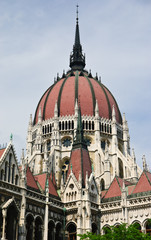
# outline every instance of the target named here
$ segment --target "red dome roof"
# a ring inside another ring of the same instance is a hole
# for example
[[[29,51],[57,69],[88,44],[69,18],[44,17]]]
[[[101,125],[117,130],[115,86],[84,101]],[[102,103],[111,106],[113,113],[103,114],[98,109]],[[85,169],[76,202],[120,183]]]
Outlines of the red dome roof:
[[[60,79],[55,83],[49,87],[40,100],[37,107],[35,114],[34,124],[36,124],[38,120],[38,113],[41,106],[41,111],[43,121],[53,117],[54,117],[54,113],[55,103],[58,103],[58,116],[74,115],[74,110],[76,98],[80,102],[81,112],[82,115],[88,115],[93,116],[95,112],[95,105],[97,99],[99,110],[99,115],[104,118],[111,119],[112,117],[112,108],[114,104],[117,122],[121,124],[122,123],[121,116],[117,103],[110,91],[101,83],[97,80],[88,75],[86,71],[78,71],[78,70],[73,73],[72,71],[68,72],[67,75]]]

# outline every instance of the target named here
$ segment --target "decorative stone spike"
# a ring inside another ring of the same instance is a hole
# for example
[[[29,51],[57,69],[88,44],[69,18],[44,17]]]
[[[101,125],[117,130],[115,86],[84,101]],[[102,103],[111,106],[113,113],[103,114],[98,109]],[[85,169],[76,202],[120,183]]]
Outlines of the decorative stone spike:
[[[98,82],[98,74],[96,72],[96,76],[95,78]]]
[[[58,105],[56,100],[54,111],[54,117],[58,117]]]
[[[98,117],[99,117],[99,109],[97,100],[96,99],[95,112],[95,116]]]
[[[142,158],[143,166],[143,170],[147,170],[146,158],[144,154]]]
[[[62,78],[65,78],[66,77],[65,70],[63,70]]]
[[[38,123],[41,124],[42,120],[41,109],[41,105],[39,109],[38,119]]]
[[[92,78],[91,70],[90,69],[88,76],[88,77]]]
[[[57,81],[59,81],[60,80],[59,73],[57,73]]]

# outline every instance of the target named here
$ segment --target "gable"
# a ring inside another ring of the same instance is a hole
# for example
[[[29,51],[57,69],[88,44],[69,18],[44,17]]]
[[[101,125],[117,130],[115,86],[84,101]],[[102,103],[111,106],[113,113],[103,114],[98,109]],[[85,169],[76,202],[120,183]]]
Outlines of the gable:
[[[16,155],[12,144],[9,144],[5,150],[1,151],[0,168],[0,178],[3,182],[4,181],[8,182],[12,184],[18,185],[19,183],[20,174],[18,164]]]
[[[106,200],[106,198],[110,198],[114,197],[121,196],[121,189],[116,177],[115,177],[112,182],[104,197]]]
[[[72,201],[77,200],[78,191],[79,189],[78,182],[75,177],[73,173],[70,173],[70,175],[66,183],[65,189],[63,194],[64,196],[64,202],[68,202]]]
[[[46,181],[47,173],[42,173],[44,174],[39,174],[35,176],[36,181],[37,180],[41,187],[43,191],[45,191],[45,187]],[[50,175],[48,180],[49,184],[49,194],[50,194],[56,197],[59,197],[56,189],[52,181],[52,175]]]
[[[144,192],[151,191],[151,182],[150,184],[151,174],[148,172],[146,172],[144,171],[139,179],[138,183],[136,185],[136,187],[135,187],[133,192],[131,193],[139,193]]]

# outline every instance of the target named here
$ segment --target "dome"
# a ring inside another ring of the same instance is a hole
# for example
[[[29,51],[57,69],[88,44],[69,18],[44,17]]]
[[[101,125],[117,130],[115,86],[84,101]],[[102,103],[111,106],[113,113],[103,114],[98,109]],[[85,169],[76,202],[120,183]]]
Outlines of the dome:
[[[121,124],[121,115],[117,104],[115,99],[111,93],[101,82],[94,78],[89,74],[85,71],[75,70],[77,71],[70,71],[60,79],[47,89],[40,100],[37,107],[35,114],[34,124],[38,123],[38,116],[39,110],[41,107],[42,120],[46,120],[54,117],[54,111],[56,101],[58,106],[58,116],[68,116],[74,115],[75,111],[75,106],[76,98],[79,103],[81,108],[81,114],[86,116],[93,116],[95,113],[95,106],[97,100],[99,111],[99,116],[108,119],[112,119],[112,112],[113,104],[115,109],[116,117],[117,122]]]
[[[81,114],[87,116],[94,116],[95,112],[95,106],[97,100],[99,111],[99,116],[103,118],[110,119],[112,118],[112,109],[114,105],[116,115],[116,119],[118,123],[122,124],[121,115],[117,103],[110,91],[99,81],[97,77],[93,78],[91,73],[89,73],[84,69],[85,65],[85,56],[82,52],[82,47],[80,43],[80,37],[79,30],[78,17],[77,17],[75,37],[75,41],[73,46],[73,50],[70,56],[70,66],[71,70],[63,74],[62,78],[57,77],[56,82],[46,90],[39,102],[35,113],[34,124],[36,124],[38,120],[38,114],[41,107],[42,120],[46,120],[54,117],[54,110],[56,102],[58,106],[58,116],[68,116],[74,115],[74,111],[76,99],[80,105],[81,109]]]

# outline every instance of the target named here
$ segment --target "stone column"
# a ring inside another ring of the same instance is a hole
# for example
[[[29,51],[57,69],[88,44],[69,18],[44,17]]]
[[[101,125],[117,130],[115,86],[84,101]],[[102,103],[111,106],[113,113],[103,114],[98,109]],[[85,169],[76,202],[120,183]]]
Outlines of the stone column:
[[[3,219],[3,223],[2,236],[2,240],[6,240],[5,237],[5,233],[6,219],[7,213],[7,209],[3,209],[2,211]]]
[[[48,212],[49,208],[48,210],[49,206],[48,208],[48,203],[47,201],[45,208],[45,214],[44,227],[44,235],[43,239],[46,240],[48,239]]]

